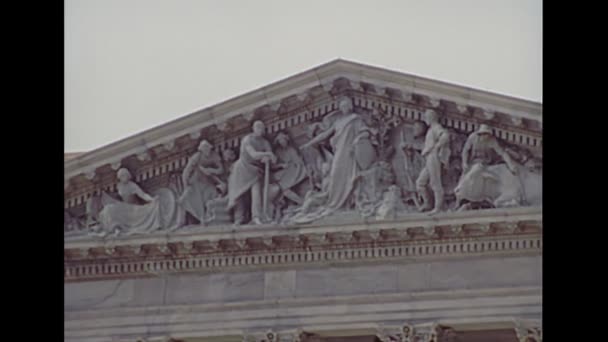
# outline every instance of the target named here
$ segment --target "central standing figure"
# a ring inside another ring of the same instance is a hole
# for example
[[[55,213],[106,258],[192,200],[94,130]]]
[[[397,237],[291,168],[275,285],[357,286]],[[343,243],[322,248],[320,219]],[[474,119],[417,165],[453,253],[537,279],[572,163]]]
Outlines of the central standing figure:
[[[235,224],[240,224],[244,223],[247,209],[247,201],[244,195],[249,192],[251,196],[251,204],[250,209],[251,213],[252,223],[261,225],[266,218],[266,213],[263,212],[264,181],[265,163],[276,163],[277,158],[272,151],[270,143],[263,137],[265,129],[265,124],[261,121],[256,121],[253,125],[253,132],[243,138],[241,142],[239,159],[234,163],[233,168],[228,180],[228,210],[234,209],[234,220]],[[266,194],[267,198],[272,198],[271,194]]]
[[[308,148],[328,139],[333,152],[332,162],[327,181],[326,199],[324,203],[311,211],[307,208],[306,212],[301,212],[292,220],[297,223],[306,223],[329,215],[344,207],[347,203],[356,186],[356,182],[362,171],[368,170],[375,157],[375,152],[369,138],[371,133],[370,128],[361,116],[354,111],[352,100],[348,97],[343,97],[339,102],[339,110],[331,115],[331,125],[314,138],[300,148]]]

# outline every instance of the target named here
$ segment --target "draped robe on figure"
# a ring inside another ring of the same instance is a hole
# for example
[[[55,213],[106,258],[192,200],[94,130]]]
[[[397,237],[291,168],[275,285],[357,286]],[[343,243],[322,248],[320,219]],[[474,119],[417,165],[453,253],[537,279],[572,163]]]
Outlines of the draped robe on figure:
[[[276,154],[279,162],[287,164],[285,168],[274,173],[277,183],[283,191],[298,185],[307,177],[306,167],[302,159],[295,148],[291,146],[288,146],[284,148],[281,147],[277,149]]]
[[[228,210],[232,209],[237,203],[241,196],[251,189],[255,184],[263,179],[264,168],[264,164],[252,157],[245,147],[251,146],[255,151],[262,152],[272,152],[270,143],[262,137],[257,137],[251,134],[243,138],[241,145],[239,159],[233,164],[232,171],[229,176],[228,185]]]
[[[294,222],[301,223],[307,223],[328,215],[342,208],[353,191],[359,172],[354,149],[357,136],[367,127],[362,118],[357,114],[352,113],[336,120],[334,124],[334,133],[330,140],[330,143],[334,153],[330,170],[327,193],[327,200],[320,206],[307,213],[301,213],[294,218]]]
[[[208,202],[219,197],[219,193],[217,186],[220,181],[217,176],[204,174],[199,167],[212,168],[217,168],[222,169],[221,160],[218,154],[213,152],[206,156],[198,152],[192,156],[186,169],[189,173],[184,191],[180,198],[180,201],[184,209],[202,223],[207,219],[206,214],[206,207]]]
[[[120,196],[124,201],[117,200],[104,193],[102,195],[103,208],[99,215],[101,224],[107,232],[117,228],[124,230],[126,234],[146,233],[161,229],[168,229],[173,228],[177,224],[176,219],[176,199],[174,194],[170,189],[162,188],[157,190],[158,197],[144,204],[136,204],[135,195],[142,192],[138,185],[131,181],[126,184],[119,187],[118,191]]]

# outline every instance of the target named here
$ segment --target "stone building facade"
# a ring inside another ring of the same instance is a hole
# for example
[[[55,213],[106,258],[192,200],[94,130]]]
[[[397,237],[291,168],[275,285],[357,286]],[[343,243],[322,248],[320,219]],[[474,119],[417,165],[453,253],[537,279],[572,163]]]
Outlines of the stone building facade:
[[[542,104],[342,60],[336,60],[101,148],[66,159],[64,193],[65,341],[251,341],[379,341],[542,342]]]

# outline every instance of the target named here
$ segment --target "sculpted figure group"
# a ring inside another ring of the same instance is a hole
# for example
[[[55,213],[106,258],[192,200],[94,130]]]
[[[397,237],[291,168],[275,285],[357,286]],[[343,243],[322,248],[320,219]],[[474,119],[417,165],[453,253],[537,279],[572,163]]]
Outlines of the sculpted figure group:
[[[104,193],[91,199],[87,205],[87,214],[91,221],[98,223],[93,230],[94,234],[130,234],[175,229],[188,224],[201,225],[225,223],[241,224],[308,223],[333,215],[347,215],[354,212],[381,220],[395,218],[399,213],[426,212],[432,215],[442,211],[540,204],[541,174],[523,165],[526,161],[517,157],[517,153],[501,145],[487,125],[483,124],[467,138],[463,148],[454,148],[455,134],[441,125],[437,111],[426,110],[423,121],[393,126],[389,131],[376,129],[365,116],[355,111],[351,98],[343,97],[338,104],[338,110],[328,114],[319,122],[308,125],[308,134],[296,134],[299,145],[289,132],[281,131],[270,140],[265,135],[266,127],[262,121],[254,122],[251,133],[242,138],[238,158],[232,149],[216,150],[208,140],[202,141],[182,172],[179,187],[159,189],[152,195],[145,192],[135,183],[127,169],[118,170],[118,199]],[[454,165],[462,165],[460,177],[453,173],[460,171]],[[452,187],[446,187],[446,182],[454,182]],[[451,151],[461,151],[460,156]]]

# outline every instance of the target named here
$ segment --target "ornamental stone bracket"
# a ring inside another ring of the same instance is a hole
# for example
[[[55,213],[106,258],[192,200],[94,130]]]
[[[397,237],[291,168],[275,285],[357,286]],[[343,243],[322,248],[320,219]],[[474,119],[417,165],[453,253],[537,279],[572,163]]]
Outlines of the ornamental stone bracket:
[[[385,342],[456,342],[456,336],[455,329],[434,322],[432,323],[428,323],[413,325],[406,323],[399,327],[389,326],[391,327],[381,326],[378,327],[376,335],[380,341]]]
[[[530,320],[514,320],[515,330],[517,337],[519,342],[542,342],[542,326],[540,321]]]
[[[309,339],[305,338],[308,336],[301,330],[285,331],[276,332],[272,330],[268,330],[264,332],[255,332],[247,333],[243,334],[242,342],[302,342],[306,341],[309,342]]]
[[[381,342],[458,342],[458,333],[467,331],[448,324],[441,324],[435,321],[412,324],[406,322],[399,326],[393,325],[376,324],[376,329],[367,329],[363,325],[358,334],[364,334],[367,330]],[[300,328],[286,330],[267,329],[262,331],[251,331],[243,332],[240,339],[236,336],[231,336],[225,340],[244,342],[322,342],[329,337],[340,337],[344,338],[348,336],[339,336],[345,334],[334,331],[311,330]],[[542,342],[540,325],[539,321],[513,319],[518,342]],[[198,341],[198,338],[180,338],[164,336],[142,337],[133,340],[139,342],[186,342],[194,340]],[[505,326],[509,324],[500,324]]]
[[[458,341],[458,332],[465,332],[471,330],[458,325],[455,321],[453,325],[449,323],[443,324],[436,322],[427,322],[414,324],[406,323],[399,326],[391,325],[387,326],[381,324],[376,327],[376,337],[382,342],[454,342]],[[484,326],[490,329],[496,329],[499,325],[503,329],[507,330],[509,326],[514,327],[518,342],[542,342],[541,324],[539,320],[528,320],[515,319],[510,323],[507,321],[497,321]],[[480,323],[475,330],[483,330],[484,323]]]

